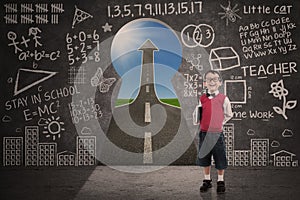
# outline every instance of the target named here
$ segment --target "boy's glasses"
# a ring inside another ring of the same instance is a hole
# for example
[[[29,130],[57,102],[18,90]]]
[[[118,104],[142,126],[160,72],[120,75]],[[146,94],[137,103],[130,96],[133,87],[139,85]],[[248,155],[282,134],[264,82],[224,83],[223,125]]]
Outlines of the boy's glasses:
[[[205,79],[205,82],[209,82],[213,81],[214,82],[218,82],[220,80],[219,77],[214,77],[216,78],[209,78]]]

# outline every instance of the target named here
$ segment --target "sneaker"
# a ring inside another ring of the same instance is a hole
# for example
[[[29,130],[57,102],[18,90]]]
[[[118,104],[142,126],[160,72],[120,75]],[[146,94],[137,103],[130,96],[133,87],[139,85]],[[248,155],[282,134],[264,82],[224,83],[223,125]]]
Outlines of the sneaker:
[[[212,183],[211,185],[212,180],[203,180],[203,183],[201,187],[200,188],[200,192],[205,192],[210,188],[212,187]]]
[[[225,193],[225,182],[223,181],[218,181],[217,184],[217,193],[220,194]]]

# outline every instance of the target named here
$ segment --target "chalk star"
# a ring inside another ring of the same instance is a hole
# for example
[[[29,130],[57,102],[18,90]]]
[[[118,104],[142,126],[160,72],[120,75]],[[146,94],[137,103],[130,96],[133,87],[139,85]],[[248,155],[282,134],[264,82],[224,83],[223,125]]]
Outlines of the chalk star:
[[[102,27],[105,33],[106,32],[108,31],[111,32],[112,25],[110,25],[107,23],[103,26]]]

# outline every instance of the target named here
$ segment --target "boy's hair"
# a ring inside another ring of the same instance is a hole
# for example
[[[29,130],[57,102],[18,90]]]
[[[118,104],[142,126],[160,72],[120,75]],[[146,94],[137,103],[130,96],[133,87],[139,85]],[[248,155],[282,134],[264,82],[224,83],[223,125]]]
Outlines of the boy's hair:
[[[206,79],[207,74],[212,73],[213,74],[217,74],[219,76],[219,80],[222,81],[222,77],[219,71],[214,70],[210,70],[205,73],[203,78],[204,78],[205,81]]]

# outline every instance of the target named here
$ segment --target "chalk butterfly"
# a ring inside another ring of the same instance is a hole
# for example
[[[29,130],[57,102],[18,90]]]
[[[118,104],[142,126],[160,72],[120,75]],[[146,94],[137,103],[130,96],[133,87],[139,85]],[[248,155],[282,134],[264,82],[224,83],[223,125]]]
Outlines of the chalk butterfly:
[[[91,85],[94,87],[98,86],[101,93],[105,93],[108,92],[113,83],[116,81],[116,78],[104,78],[103,76],[103,72],[101,68],[99,67],[96,72],[94,76],[91,79]]]

